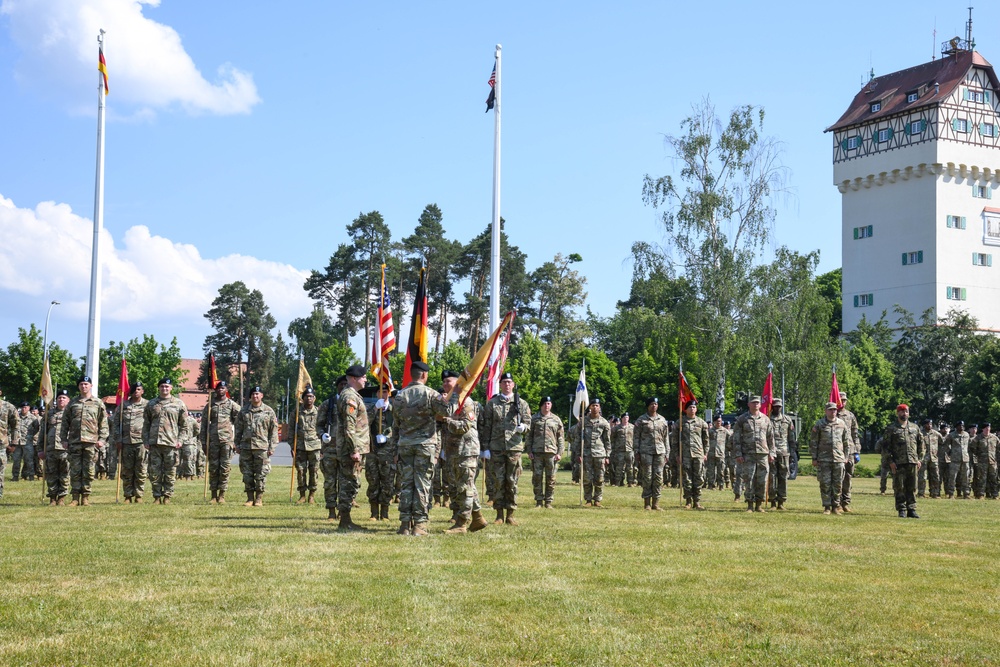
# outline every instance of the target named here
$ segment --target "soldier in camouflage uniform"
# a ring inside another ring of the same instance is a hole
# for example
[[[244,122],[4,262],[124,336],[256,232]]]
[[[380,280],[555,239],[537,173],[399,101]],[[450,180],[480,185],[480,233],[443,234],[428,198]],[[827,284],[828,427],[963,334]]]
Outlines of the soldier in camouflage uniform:
[[[78,383],[79,394],[66,407],[60,427],[60,439],[69,452],[68,459],[73,500],[71,506],[88,505],[94,473],[95,450],[98,442],[106,443],[109,433],[107,414],[102,402],[91,394],[92,384],[89,376],[83,376]]]
[[[244,506],[262,506],[266,483],[266,477],[270,470],[269,461],[278,443],[279,428],[277,418],[272,408],[264,404],[262,386],[253,386],[250,395],[250,403],[242,409],[235,423],[235,442],[239,452],[240,459],[239,463],[247,499]]]
[[[347,387],[339,394],[338,403],[337,453],[339,461],[339,476],[338,511],[340,519],[338,531],[360,531],[365,529],[353,523],[351,519],[351,510],[355,499],[360,489],[360,479],[362,467],[362,458],[370,452],[370,436],[367,409],[359,392],[365,387],[367,380],[367,371],[360,365],[353,365],[347,369]]]
[[[571,477],[573,484],[579,484],[582,465],[579,463],[580,455],[580,441],[581,423],[578,421],[571,426],[567,435],[571,459]]]
[[[111,420],[111,439],[109,448],[116,450],[121,463],[121,480],[126,503],[141,503],[147,477],[147,452],[144,446],[143,437],[144,414],[148,401],[143,398],[144,388],[140,381],[131,387],[129,398],[116,409]]]
[[[8,453],[13,451],[13,447],[17,445],[19,434],[19,421],[16,408],[10,403],[0,398],[0,498],[3,497],[4,474]],[[0,390],[0,397],[4,396],[2,390]]]
[[[845,451],[845,458],[844,477],[840,502],[840,506],[844,512],[850,513],[852,482],[855,464],[860,460],[861,445],[859,435],[858,421],[853,412],[847,410],[847,395],[844,391],[839,393],[842,407],[838,410],[837,416],[846,424],[851,445],[850,451]]]
[[[389,520],[389,506],[393,498],[396,469],[395,463],[396,453],[390,444],[393,424],[393,416],[389,385],[385,384],[381,387],[377,402],[369,409],[368,416],[371,434],[370,439],[372,450],[365,458],[365,473],[367,484],[367,497],[369,501],[371,513],[371,520]]]
[[[750,396],[748,403],[749,411],[738,418],[734,428],[734,445],[738,463],[742,464],[744,473],[745,495],[747,502],[747,512],[764,512],[762,505],[765,499],[766,483],[770,462],[774,460],[776,453],[773,427],[769,418],[760,411],[760,396]]]
[[[190,428],[187,410],[180,398],[172,395],[172,379],[163,377],[158,384],[158,396],[147,403],[143,413],[142,439],[149,454],[148,469],[155,504],[168,504],[173,495],[176,478],[179,451],[183,444],[183,439]]]
[[[727,468],[726,473],[730,488],[734,491],[734,502],[739,501],[742,494],[743,488],[742,480],[743,474],[742,466],[737,461],[737,457],[734,444],[734,437],[731,423],[727,422],[724,425],[727,432],[726,449],[726,454]]]
[[[922,432],[927,452],[924,459],[924,464],[918,474],[918,497],[925,497],[925,482],[929,482],[929,494],[931,498],[939,498],[941,491],[941,480],[939,464],[940,456],[940,451],[944,438],[933,426],[931,419],[925,418],[922,422]]]
[[[726,442],[728,438],[728,432],[724,427],[721,415],[715,417],[709,431],[709,439],[708,454],[706,464],[706,488],[722,490],[725,486],[726,452]]]
[[[955,497],[962,497],[968,500],[970,493],[970,489],[968,481],[969,446],[970,436],[965,430],[964,420],[955,423],[955,429],[945,438],[944,447],[948,448],[950,461],[948,474],[945,485],[946,495],[948,499]]]
[[[104,444],[95,445],[95,479],[101,480],[107,478],[107,446]]]
[[[297,504],[315,504],[314,495],[318,488],[317,478],[320,461],[321,440],[316,426],[320,411],[315,405],[315,393],[312,386],[306,386],[301,397],[301,402],[296,412],[297,419],[290,420],[288,426],[293,442],[295,451],[294,464],[299,494]]]
[[[335,393],[320,405],[317,421],[317,427],[321,440],[321,468],[324,478],[324,502],[329,514],[328,520],[332,521],[338,518],[337,509],[339,474],[339,459],[337,455],[336,435],[337,431],[337,401],[340,394],[347,384],[346,375],[341,375],[335,383]]]
[[[50,499],[49,506],[65,505],[65,496],[69,493],[70,479],[67,448],[60,437],[62,421],[65,409],[70,401],[69,392],[65,389],[61,389],[56,392],[54,404],[49,409],[43,419],[45,423],[43,436],[39,439],[44,441],[43,450],[44,472],[47,488],[47,495]]]
[[[897,408],[897,422],[888,426],[882,437],[883,461],[888,464],[893,476],[893,488],[896,509],[900,518],[919,518],[916,512],[916,481],[917,473],[925,454],[925,448],[923,438],[918,427],[909,421],[909,407],[905,404],[900,404]]]
[[[182,479],[193,480],[197,472],[196,465],[198,442],[198,425],[194,417],[189,413],[187,416],[187,422],[181,438],[181,447],[178,452],[179,453],[178,468],[178,476]]]
[[[679,448],[679,444],[677,438],[676,421],[671,420],[669,423],[670,432],[669,437],[670,450],[673,454],[665,459],[664,480],[672,488],[680,488],[680,462],[678,458]]]
[[[35,474],[34,464],[35,452],[34,442],[38,429],[38,419],[31,414],[31,405],[26,401],[21,403],[18,427],[19,431],[19,445],[15,446],[12,458],[12,481],[18,481],[19,476],[28,481],[33,481]]]
[[[545,396],[541,399],[539,412],[533,415],[526,439],[526,448],[532,467],[532,484],[536,506],[551,509],[554,496],[555,473],[564,451],[564,428],[562,420],[551,411],[552,405],[551,397]]]
[[[771,506],[783,511],[787,500],[787,485],[791,452],[797,448],[796,436],[793,421],[783,413],[783,401],[777,397],[772,403],[771,420],[774,431],[776,456],[770,467],[770,498]],[[844,504],[844,511],[849,511]]]
[[[697,415],[698,404],[697,400],[688,400],[684,406],[684,410],[676,429],[677,433],[676,437],[681,455],[681,480],[685,502],[685,509],[703,510],[700,500],[701,490],[704,484],[704,473],[709,445],[709,425]]]
[[[440,432],[442,443],[441,450],[450,471],[454,486],[452,496],[454,504],[453,525],[444,533],[453,534],[463,534],[467,532],[476,532],[488,526],[482,514],[475,481],[476,468],[480,450],[478,428],[480,408],[476,402],[466,400],[464,406],[459,405],[456,387],[459,374],[453,371],[445,371],[443,387],[445,391],[433,405],[434,411],[442,420],[443,427]]]
[[[399,503],[400,527],[396,534],[422,536],[427,535],[431,497],[431,478],[438,438],[434,406],[441,399],[441,395],[426,384],[429,368],[424,362],[415,361],[411,363],[411,383],[393,397],[394,426],[391,443],[397,452],[397,463],[402,469],[402,484]]]
[[[826,414],[812,428],[810,438],[810,451],[813,467],[817,471],[824,514],[842,514],[842,509],[838,504],[842,496],[841,486],[843,482],[846,453],[852,447],[848,434],[848,427],[837,415],[838,410],[837,403],[831,401],[826,404]]]
[[[506,523],[510,525],[517,525],[514,515],[517,507],[517,487],[521,471],[521,458],[524,448],[524,435],[530,426],[531,414],[529,404],[514,393],[514,382],[510,373],[502,373],[500,380],[500,391],[485,405],[481,439],[489,444],[491,465],[494,475],[495,493],[494,508],[498,512],[494,523]]]
[[[594,397],[590,402],[587,416],[582,423],[583,427],[582,452],[582,463],[584,486],[584,499],[587,506],[600,507],[603,499],[603,487],[605,471],[608,467],[611,445],[610,431],[611,427],[609,423],[601,414],[600,400]]]
[[[938,462],[939,474],[941,482],[941,494],[946,493],[948,482],[951,459],[950,458],[950,448],[946,441],[950,431],[950,426],[943,422],[939,424],[938,432],[942,438],[938,450]]]
[[[235,426],[241,411],[239,404],[228,396],[226,381],[219,381],[215,388],[215,395],[211,397],[202,412],[206,417],[202,419],[199,429],[199,440],[203,448],[208,443],[207,457],[209,481],[212,496],[210,502],[224,505],[231,467],[231,461],[235,446]]]
[[[997,436],[991,433],[991,424],[987,422],[979,425],[980,431],[976,438],[976,446],[972,448],[976,453],[979,474],[976,479],[976,485],[974,489],[975,497],[979,499],[988,498],[997,499],[997,450],[998,440]]]
[[[630,423],[630,413],[625,412],[616,426],[612,430],[611,485],[625,486],[628,481],[628,488],[635,485],[634,467],[634,425]]]
[[[637,419],[635,426],[635,445],[640,461],[640,478],[644,503],[644,510],[660,511],[659,503],[663,482],[663,474],[665,461],[670,455],[669,423],[658,412],[658,397],[649,397],[646,401],[646,413]]]

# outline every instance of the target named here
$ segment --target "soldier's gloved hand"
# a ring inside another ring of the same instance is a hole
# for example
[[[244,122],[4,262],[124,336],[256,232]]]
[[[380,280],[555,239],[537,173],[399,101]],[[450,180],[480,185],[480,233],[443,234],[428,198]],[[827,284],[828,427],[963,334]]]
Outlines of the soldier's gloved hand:
[[[383,409],[385,408],[387,404],[385,400],[386,399],[381,399],[381,398],[377,400],[375,404],[375,408],[379,409]]]
[[[522,423],[518,424],[515,430],[519,434],[523,433],[528,430],[528,426],[526,424]]]
[[[388,440],[386,436],[382,434],[378,434],[377,436],[376,434],[376,443],[380,445],[382,445],[386,444]]]
[[[331,436],[327,433],[323,433],[321,436],[321,440],[322,444],[329,444],[331,441]]]
[[[854,456],[854,461],[856,464],[860,462],[860,455],[859,453],[855,453]]]
[[[488,460],[492,457],[489,449],[482,451],[480,457],[485,460]]]

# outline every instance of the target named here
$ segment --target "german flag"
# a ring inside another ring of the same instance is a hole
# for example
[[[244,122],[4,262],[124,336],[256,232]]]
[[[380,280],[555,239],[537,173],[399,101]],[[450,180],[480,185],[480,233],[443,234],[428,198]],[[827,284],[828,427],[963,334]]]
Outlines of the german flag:
[[[428,329],[427,328],[428,308],[426,287],[427,273],[427,268],[422,266],[415,297],[410,334],[408,339],[402,381],[404,387],[409,385],[412,380],[411,367],[412,363],[416,361],[427,362]]]
[[[105,57],[103,51],[103,44],[99,44],[99,59],[98,70],[103,74],[104,90],[105,97],[109,93],[107,67]]]

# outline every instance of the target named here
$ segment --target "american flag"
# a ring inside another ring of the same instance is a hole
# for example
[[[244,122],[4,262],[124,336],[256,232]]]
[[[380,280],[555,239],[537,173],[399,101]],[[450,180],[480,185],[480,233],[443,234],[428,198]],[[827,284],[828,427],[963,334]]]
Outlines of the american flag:
[[[381,266],[382,271],[381,286],[381,297],[377,312],[377,329],[372,346],[372,360],[370,371],[378,380],[380,384],[388,384],[392,389],[392,380],[390,370],[385,356],[396,347],[389,293],[385,281],[385,264]]]
[[[489,400],[499,392],[499,379],[503,371],[507,359],[509,346],[510,328],[508,327],[502,336],[497,339],[491,352],[488,363],[487,382],[486,388],[487,400]]]
[[[494,108],[496,91],[496,66],[495,64],[488,82],[491,89],[488,97],[486,101],[487,109],[486,107],[486,112]]]

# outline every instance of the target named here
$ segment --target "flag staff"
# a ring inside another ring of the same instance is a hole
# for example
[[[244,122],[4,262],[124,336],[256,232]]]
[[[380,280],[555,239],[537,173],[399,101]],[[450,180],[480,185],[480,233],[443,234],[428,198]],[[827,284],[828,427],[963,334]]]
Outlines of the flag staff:
[[[585,498],[584,482],[585,474],[585,468],[583,462],[584,426],[583,419],[589,406],[584,405],[582,401],[580,409],[581,414],[577,416],[580,427],[579,470],[580,468],[580,507],[584,506]],[[582,368],[585,373],[586,358],[584,356]],[[588,392],[588,400],[589,398],[589,390]]]
[[[683,487],[684,475],[681,452],[682,446],[683,416],[684,412],[682,387],[679,387],[679,405],[678,432],[677,446],[679,499],[679,504],[683,507],[684,503],[683,496]],[[686,379],[683,375],[683,366],[682,359],[679,359],[679,375],[686,384]]]
[[[130,398],[127,396],[119,396],[117,409],[119,414],[118,435],[116,444],[117,456],[116,487],[116,494],[115,501],[117,505],[120,501],[120,497],[122,488],[122,448],[123,426],[124,411],[125,403]],[[123,370],[125,366],[125,358],[123,353],[122,360]],[[119,395],[123,387],[119,386]]]
[[[289,497],[289,502],[293,502],[293,496],[295,480],[298,469],[296,464],[297,446],[297,436],[298,436],[300,397],[298,396],[302,382],[302,374],[301,369],[304,365],[304,358],[300,350],[299,358],[300,364],[300,369],[297,384],[295,403],[295,419],[293,423],[293,441],[291,450],[292,460],[292,470],[290,482]]]
[[[495,120],[493,178],[493,196],[491,242],[491,268],[490,279],[491,285],[490,308],[490,330],[494,331],[500,322],[500,307],[499,300],[501,241],[500,216],[500,185],[501,151],[501,106],[502,102],[501,87],[501,58],[502,46],[497,44],[495,50],[495,80],[493,88]]]
[[[203,490],[203,501],[208,502],[208,497],[209,485],[211,474],[210,449],[210,439],[212,404],[215,393],[216,387],[214,368],[214,353],[210,353],[208,375],[208,380],[209,388],[206,414],[203,418],[203,422],[205,429],[205,438],[203,443],[205,458],[205,478]]]
[[[98,387],[99,375],[99,358],[101,303],[101,288],[102,270],[100,250],[100,238],[103,226],[104,204],[104,181],[105,161],[104,156],[105,112],[107,89],[106,65],[104,58],[105,29],[100,29],[98,37],[99,49],[99,89],[95,199],[90,301],[88,325],[88,338],[86,362],[86,374],[92,378],[94,396],[100,396]]]

